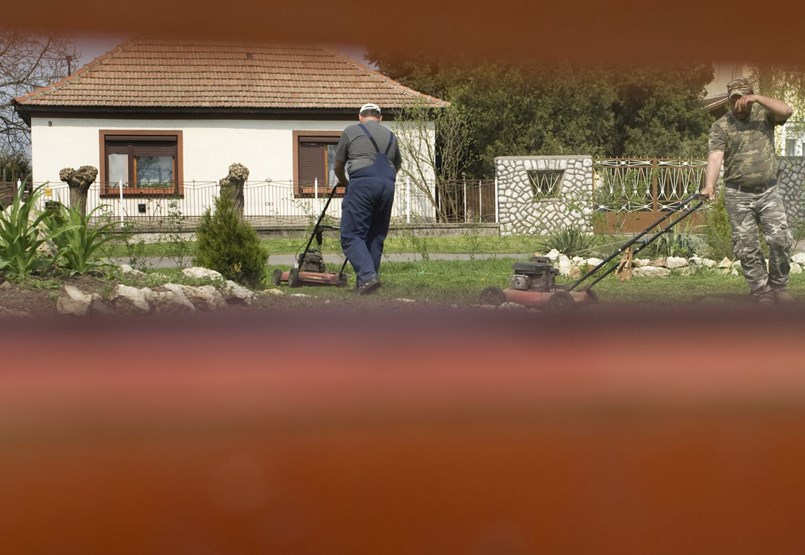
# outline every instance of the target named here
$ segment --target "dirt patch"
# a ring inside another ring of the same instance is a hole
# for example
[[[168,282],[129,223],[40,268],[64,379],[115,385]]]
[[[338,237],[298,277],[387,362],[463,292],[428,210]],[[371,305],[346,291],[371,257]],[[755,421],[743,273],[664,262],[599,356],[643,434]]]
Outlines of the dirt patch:
[[[60,294],[62,284],[70,284],[88,293],[98,293],[103,296],[112,290],[116,284],[108,280],[89,276],[77,276],[60,280],[31,278],[22,283],[18,283],[7,281],[0,283],[0,316],[51,316],[56,314],[56,302]]]
[[[56,305],[64,285],[71,285],[88,294],[96,293],[108,301],[119,282],[105,278],[82,275],[70,278],[58,279],[48,279],[30,278],[23,283],[7,282],[0,283],[0,317],[52,317],[58,315]],[[269,311],[306,309],[319,311],[324,310],[372,311],[380,310],[406,311],[424,307],[449,309],[449,305],[430,302],[415,302],[379,296],[365,296],[349,295],[339,298],[324,298],[307,294],[304,288],[298,289],[280,287],[281,295],[273,295],[269,291],[257,292],[251,305],[231,303],[223,310],[242,311]]]

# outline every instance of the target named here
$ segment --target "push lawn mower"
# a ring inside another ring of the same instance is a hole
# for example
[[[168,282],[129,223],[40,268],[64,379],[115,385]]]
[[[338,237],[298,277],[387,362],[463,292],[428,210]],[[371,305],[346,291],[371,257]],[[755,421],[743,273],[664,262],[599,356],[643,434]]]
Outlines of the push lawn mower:
[[[327,272],[321,251],[323,230],[339,229],[335,227],[322,224],[324,217],[337,188],[335,185],[331,190],[323,209],[317,221],[302,253],[298,255],[297,261],[291,269],[284,272],[276,268],[272,274],[272,283],[276,285],[285,282],[291,287],[296,287],[303,284],[345,286],[349,280],[344,272],[347,263],[346,259],[337,274]],[[316,246],[311,247],[315,238]]]
[[[485,288],[480,295],[480,303],[498,306],[506,302],[512,302],[529,307],[544,308],[553,311],[562,311],[571,309],[578,305],[594,303],[598,300],[591,288],[617,268],[618,264],[612,264],[592,281],[586,288],[578,289],[581,284],[596,274],[622,253],[639,242],[639,246],[631,252],[633,256],[702,206],[704,202],[698,193],[674,205],[669,212],[619,248],[611,255],[572,283],[558,286],[554,281],[558,272],[547,257],[535,256],[528,262],[518,262],[513,265],[513,271],[508,288],[502,289],[493,286]],[[680,215],[655,233],[649,233],[676,214]],[[696,199],[700,201],[682,210]]]

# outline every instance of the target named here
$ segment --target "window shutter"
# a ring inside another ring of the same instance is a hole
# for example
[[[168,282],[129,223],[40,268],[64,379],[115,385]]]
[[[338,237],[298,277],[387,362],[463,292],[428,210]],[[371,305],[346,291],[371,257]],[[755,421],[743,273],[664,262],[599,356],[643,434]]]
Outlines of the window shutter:
[[[175,144],[145,143],[136,143],[132,145],[132,153],[136,156],[168,156],[175,157],[176,151],[177,149]]]
[[[129,154],[129,143],[124,143],[106,141],[106,154]]]
[[[317,178],[320,186],[324,186],[326,182],[325,174],[323,148],[326,146],[319,143],[300,142],[299,147],[299,181],[301,186],[312,186]]]

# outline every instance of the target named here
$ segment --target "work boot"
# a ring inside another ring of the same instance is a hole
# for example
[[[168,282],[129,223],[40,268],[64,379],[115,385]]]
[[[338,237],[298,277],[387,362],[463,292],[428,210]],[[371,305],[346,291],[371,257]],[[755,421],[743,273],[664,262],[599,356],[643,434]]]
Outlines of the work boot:
[[[378,277],[375,276],[364,282],[357,287],[357,293],[360,295],[366,295],[374,293],[377,289],[381,287],[381,283]]]
[[[796,302],[793,296],[785,289],[774,290],[774,295],[775,301],[779,304],[790,304]]]
[[[770,291],[766,292],[755,294],[758,306],[767,307],[775,305],[776,301],[774,293]]]

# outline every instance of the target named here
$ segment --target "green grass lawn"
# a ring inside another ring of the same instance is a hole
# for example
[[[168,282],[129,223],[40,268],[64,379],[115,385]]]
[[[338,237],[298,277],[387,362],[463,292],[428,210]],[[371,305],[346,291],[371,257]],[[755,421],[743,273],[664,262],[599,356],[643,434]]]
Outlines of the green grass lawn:
[[[460,254],[494,253],[503,255],[508,254],[527,254],[544,250],[545,237],[535,236],[485,236],[469,233],[463,235],[423,237],[404,235],[387,238],[383,251],[388,254],[413,253],[424,255],[445,253]],[[308,238],[265,238],[260,241],[267,248],[270,255],[293,254],[303,251]],[[153,257],[169,257],[176,249],[168,243],[149,243],[141,242],[134,245],[138,256]],[[623,243],[626,239],[604,236],[600,238],[596,248],[597,252],[590,252],[587,256],[606,256]],[[120,241],[115,241],[106,247],[105,255],[112,257],[127,257],[131,251]],[[322,252],[329,254],[341,254],[341,247],[337,238],[331,235],[323,237]],[[192,257],[195,242],[188,242],[184,247],[188,257]]]
[[[423,255],[441,253],[462,253],[467,254],[496,253],[495,259],[476,259],[459,261],[427,260],[427,255],[417,262],[391,262],[384,260],[381,272],[384,286],[378,294],[383,297],[403,298],[464,304],[476,304],[481,291],[488,286],[507,288],[513,262],[524,260],[520,255],[532,253],[542,249],[541,238],[525,236],[503,237],[469,234],[449,237],[425,237],[403,236],[388,238],[385,253],[414,253]],[[715,270],[700,270],[693,275],[684,276],[675,271],[669,278],[635,278],[621,283],[613,273],[596,285],[594,289],[602,303],[654,302],[659,303],[685,303],[704,299],[734,301],[745,297],[748,291],[742,276],[724,275]],[[271,254],[294,254],[304,247],[305,239],[272,238],[262,240]],[[305,286],[293,291],[326,298],[335,298],[353,294],[351,285],[345,288]],[[795,296],[805,299],[805,277],[800,274],[791,276],[790,289]],[[144,244],[140,256],[167,256],[167,245],[163,244]],[[324,237],[324,253],[340,253],[340,245],[335,237]],[[621,243],[613,239],[613,245],[601,244],[604,253],[612,252]],[[113,256],[126,257],[127,251],[118,245]],[[290,268],[269,264],[267,276],[276,268],[284,271]],[[192,256],[192,245],[189,246],[188,262]],[[350,284],[355,284],[349,266]],[[329,271],[338,271],[330,266]]]
[[[384,245],[384,252],[389,254],[404,253],[425,253],[429,254],[444,253],[486,253],[517,254],[533,252],[540,247],[540,238],[527,236],[511,236],[507,237],[493,236],[484,236],[469,234],[458,236],[450,236],[420,237],[408,235],[388,237]],[[271,238],[261,240],[271,254],[291,254],[301,251],[306,243],[306,239]],[[337,237],[324,236],[321,250],[326,253],[341,254],[341,247]]]
[[[541,247],[540,237],[522,236],[501,237],[497,236],[483,236],[469,233],[464,235],[443,237],[417,237],[410,235],[390,237],[386,240],[384,251],[388,253],[488,253],[514,254],[531,253]],[[293,254],[302,251],[308,238],[266,238],[261,241],[271,254]],[[138,255],[152,257],[168,256],[172,245],[164,243],[138,243],[136,246]],[[322,252],[327,253],[341,253],[340,242],[331,234],[323,237]],[[106,251],[106,256],[117,257],[125,257],[130,253],[122,242],[114,242]],[[185,247],[191,256],[195,246],[195,242],[188,242]]]
[[[477,304],[480,291],[489,286],[504,288],[508,286],[512,263],[519,260],[510,258],[456,261],[433,260],[410,262],[383,262],[381,270],[383,285],[378,294],[383,297],[412,299],[463,304]],[[661,304],[685,303],[702,301],[715,302],[737,302],[747,297],[748,289],[742,276],[722,275],[719,271],[702,269],[689,276],[684,276],[675,271],[669,278],[635,278],[622,282],[612,273],[593,288],[601,303],[655,302]],[[342,288],[305,286],[292,291],[325,298],[340,297],[354,294],[350,286]],[[791,275],[789,289],[793,295],[805,299],[805,274]],[[350,285],[354,284],[354,276],[350,274]]]

